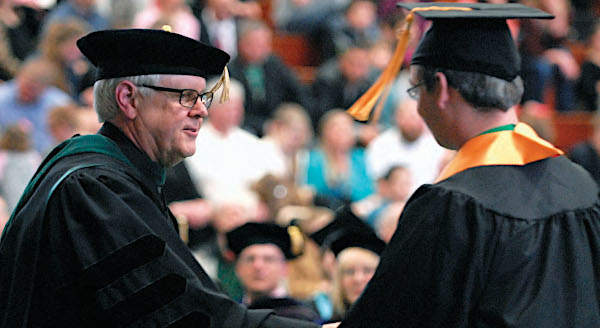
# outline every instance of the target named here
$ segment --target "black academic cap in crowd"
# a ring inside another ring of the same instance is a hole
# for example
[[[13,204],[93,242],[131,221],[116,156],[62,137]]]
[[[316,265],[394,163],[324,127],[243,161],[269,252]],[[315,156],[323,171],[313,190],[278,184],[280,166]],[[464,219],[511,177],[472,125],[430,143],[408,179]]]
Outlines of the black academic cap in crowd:
[[[410,9],[424,7],[460,7],[468,10],[437,10],[415,11],[416,14],[433,21],[431,28],[425,33],[413,55],[411,64],[433,66],[448,69],[471,72],[476,72],[511,81],[520,74],[520,58],[514,40],[506,23],[506,19],[522,18],[553,18],[553,16],[540,10],[519,4],[457,3],[398,3],[399,7]]]
[[[139,29],[123,29],[121,30],[104,30],[90,33],[77,41],[77,45],[81,51],[97,68],[96,80],[120,77],[154,74],[193,75],[206,78],[213,76],[221,75],[230,57],[223,51],[182,35],[161,30]]]
[[[280,316],[308,321],[316,322],[320,321],[319,315],[310,307],[295,299],[288,297],[277,298],[267,297],[262,297],[253,301],[248,307],[250,309],[267,309],[272,310],[276,315]]]
[[[336,257],[344,250],[351,247],[357,247],[369,250],[378,255],[381,255],[386,245],[384,241],[377,237],[375,233],[352,229],[347,230],[342,230],[330,237],[334,237],[329,242],[328,240],[330,250],[334,253]]]
[[[303,241],[301,233],[298,227],[292,226],[285,228],[273,223],[265,223],[249,222],[231,231],[226,234],[229,249],[237,256],[247,247],[258,244],[272,244],[280,248],[287,259],[293,259],[302,254],[303,248]]]
[[[350,229],[360,230],[373,232],[373,229],[366,223],[352,212],[350,205],[344,205],[337,209],[335,212],[333,220],[317,231],[308,236],[315,241],[318,245],[323,246],[331,235],[341,230]]]

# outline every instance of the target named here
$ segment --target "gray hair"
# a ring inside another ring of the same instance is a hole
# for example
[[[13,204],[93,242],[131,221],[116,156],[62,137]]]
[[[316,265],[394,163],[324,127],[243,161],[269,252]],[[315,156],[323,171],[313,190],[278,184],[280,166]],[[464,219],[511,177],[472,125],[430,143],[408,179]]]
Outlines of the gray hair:
[[[147,84],[155,85],[161,80],[161,75],[154,74],[152,75],[144,75],[106,79],[97,81],[94,85],[94,107],[96,110],[100,122],[111,121],[119,111],[119,107],[115,98],[115,91],[118,84],[126,79],[136,85]],[[152,90],[145,88],[139,88],[140,94],[144,97],[149,96]]]
[[[523,94],[524,89],[523,80],[518,76],[510,82],[499,78],[475,72],[469,72],[425,66],[414,65],[418,75],[424,83],[427,90],[431,92],[434,88],[436,79],[434,75],[438,72],[443,73],[446,77],[449,85],[457,90],[466,101],[480,111],[485,112],[497,109],[504,111],[519,103]]]

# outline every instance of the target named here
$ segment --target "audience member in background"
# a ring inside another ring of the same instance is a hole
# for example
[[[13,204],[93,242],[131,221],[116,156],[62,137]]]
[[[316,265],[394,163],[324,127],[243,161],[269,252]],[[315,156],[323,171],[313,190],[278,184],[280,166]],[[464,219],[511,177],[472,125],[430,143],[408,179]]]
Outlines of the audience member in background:
[[[567,44],[570,27],[569,23],[570,6],[567,0],[541,0],[537,7],[554,15],[554,19],[545,21],[535,20],[521,20],[519,49],[522,59],[521,67],[525,88],[521,103],[532,100],[542,103],[546,103],[548,90],[553,89],[555,97],[555,108],[560,111],[566,111],[575,109],[575,85],[580,73],[579,65],[570,51]]]
[[[312,120],[315,127],[317,126],[322,116],[329,110],[333,108],[348,108],[363,94],[364,94],[373,83],[376,76],[372,74],[369,57],[369,52],[367,48],[355,46],[352,46],[336,60],[329,61],[320,67],[315,80],[312,86],[312,92],[316,103],[310,107]]]
[[[232,60],[237,56],[238,36],[237,28],[238,26],[238,19],[234,16],[234,11],[236,0],[206,0],[204,7],[197,14],[201,25],[200,38],[201,41],[212,45],[226,52],[231,56]]]
[[[136,14],[143,10],[150,0],[101,0],[97,1],[98,11],[105,17],[110,17],[110,21],[112,28],[118,29],[131,28],[133,20]]]
[[[587,41],[587,56],[581,67],[581,74],[576,87],[577,94],[580,104],[578,108],[587,111],[596,111],[600,106],[600,27],[600,23],[596,23]]]
[[[263,16],[262,6],[260,2],[255,0],[235,0],[228,4],[229,9],[234,16],[239,18],[246,19],[261,19]],[[197,17],[200,17],[200,13],[207,5],[207,0],[190,0],[187,2],[191,3],[192,10]]]
[[[27,61],[14,79],[0,85],[0,128],[4,128],[8,125],[23,122],[31,125],[31,135],[33,148],[40,153],[45,153],[54,142],[52,137],[47,127],[47,115],[51,108],[73,102],[67,93],[51,85],[58,73],[55,66],[44,60],[37,58]]]
[[[593,32],[594,23],[598,18],[599,14],[597,10],[598,8],[597,1],[581,0],[569,0],[572,6],[573,12],[571,23],[576,39],[580,41],[584,41],[588,39]]]
[[[367,171],[367,165],[363,150],[355,147],[356,139],[354,128],[354,119],[341,109],[334,109],[326,113],[321,120],[319,127],[319,145],[310,151],[305,183],[315,189],[316,197],[319,201],[315,200],[316,204],[335,209],[341,205],[360,200],[372,194],[374,190],[374,184]]]
[[[572,148],[568,154],[568,157],[574,162],[580,165],[590,173],[596,182],[600,185],[600,117],[597,113],[593,120],[593,127],[594,127],[592,136],[587,140],[577,144]]]
[[[283,31],[294,33],[300,33],[309,36],[316,36],[315,33],[322,32],[328,21],[333,15],[342,12],[347,6],[350,0],[333,0],[329,1],[307,0],[273,0],[272,5],[271,18],[274,23],[276,28]]]
[[[330,19],[325,33],[322,37],[323,39],[321,50],[321,55],[324,61],[335,58],[347,51],[350,47],[368,43],[379,39],[381,33],[377,21],[377,7],[376,3],[370,0],[352,0],[344,12],[337,15]]]
[[[370,225],[374,229],[378,226],[378,222],[381,216],[387,209],[391,205],[395,203],[405,203],[414,189],[412,173],[407,167],[395,165],[389,168],[386,173],[377,180],[377,192],[362,200],[352,204],[353,211]]]
[[[66,140],[78,133],[79,121],[78,111],[83,109],[74,104],[65,104],[67,105],[57,106],[53,108],[48,112],[47,121],[48,129],[54,140],[53,146],[57,145],[61,142]]]
[[[214,208],[211,202],[205,199],[202,191],[192,180],[190,176],[185,162],[181,162],[173,167],[167,169],[165,183],[164,187],[165,201],[178,221],[187,224],[187,245],[193,253],[203,247],[207,247],[210,253],[219,253],[214,251],[219,251],[216,247],[212,249],[214,245],[215,232],[211,224],[214,213]]]
[[[49,13],[44,23],[43,32],[47,31],[49,26],[55,22],[64,22],[74,18],[81,20],[87,23],[90,27],[92,31],[104,30],[110,28],[110,22],[108,18],[103,16],[98,10],[97,7],[96,0],[63,0],[56,5]]]
[[[242,302],[244,290],[240,281],[235,272],[235,254],[228,249],[226,234],[231,231],[249,222],[258,222],[255,218],[251,217],[243,207],[238,204],[230,203],[221,203],[212,206],[211,222],[211,227],[214,228],[214,234],[211,239],[192,249],[195,258],[200,263],[207,273],[220,288],[233,299],[238,302]]]
[[[268,221],[274,221],[277,216],[279,211],[284,207],[289,205],[302,206],[311,206],[313,202],[313,193],[311,189],[305,186],[299,186],[289,179],[274,175],[269,173],[252,185],[252,189],[258,196],[261,207],[265,214],[261,215]]]
[[[157,25],[170,25],[173,32],[189,37],[196,40],[200,40],[200,23],[197,18],[193,15],[191,9],[184,0],[151,0],[144,9],[135,15],[132,25],[133,28],[161,28],[161,26],[156,26],[157,22],[162,22]]]
[[[94,99],[93,88],[95,81],[96,70],[92,66],[85,74],[81,76],[75,88],[75,99],[79,105],[87,107],[93,107]]]
[[[433,183],[438,174],[438,163],[444,153],[444,149],[438,145],[427,129],[423,120],[418,114],[416,101],[408,98],[398,104],[395,115],[396,126],[385,131],[371,142],[367,147],[365,152],[370,173],[376,179],[384,175],[391,166],[398,165],[406,166],[412,172],[414,180],[412,191],[416,190],[421,185],[427,183]]]
[[[273,114],[273,118],[267,123],[265,134],[261,139],[261,143],[265,148],[263,155],[266,161],[270,162],[273,166],[273,174],[296,183],[302,181],[301,174],[305,172],[305,168],[308,157],[308,148],[311,142],[313,134],[313,130],[309,115],[303,107],[298,104],[292,103],[284,103],[277,108]]]
[[[554,124],[554,114],[552,108],[548,105],[533,101],[529,101],[520,107],[519,120],[531,126],[538,135],[539,137],[552,143],[554,143],[556,136],[556,130]]]
[[[42,159],[39,153],[32,149],[30,139],[31,135],[29,126],[17,123],[6,127],[0,139],[0,197],[6,201],[6,212],[12,213],[27,185],[33,176]]]
[[[329,247],[336,256],[336,265],[333,288],[331,297],[334,309],[334,313],[330,321],[338,321],[343,320],[347,311],[360,296],[374,274],[379,262],[380,255],[385,247],[385,242],[378,238],[372,231],[354,230],[350,230],[346,231],[342,230],[340,234],[332,240]]]
[[[41,57],[52,63],[56,67],[59,72],[54,85],[69,94],[74,100],[77,96],[77,86],[84,75],[90,70],[90,66],[83,56],[80,50],[77,48],[76,41],[87,33],[88,28],[84,22],[75,18],[65,21],[58,21],[48,25],[48,29],[45,33],[40,41],[40,49]]]
[[[255,218],[259,216],[258,200],[251,188],[252,184],[260,179],[268,170],[268,164],[261,156],[259,140],[256,136],[240,128],[244,113],[244,89],[240,82],[232,79],[230,86],[230,100],[224,103],[213,103],[208,118],[199,132],[196,145],[197,149],[196,154],[184,160],[193,182],[200,188],[207,200],[214,204],[235,204],[244,208],[244,212]],[[218,91],[212,98],[220,99],[221,91]],[[208,88],[215,84],[216,79],[207,83]]]
[[[383,240],[386,244],[390,241],[393,235],[396,230],[400,217],[406,203],[404,202],[396,202],[389,205],[379,216],[376,227],[375,226],[375,231],[379,238]]]
[[[334,49],[331,45],[325,44],[331,41],[330,38],[324,38],[328,30],[330,20],[343,12],[351,1],[349,0],[332,0],[328,1],[310,0],[272,0],[271,19],[277,30],[293,34],[299,34],[304,36],[309,40],[315,51],[317,59],[313,63],[321,63],[320,49]]]
[[[293,72],[272,51],[272,33],[268,26],[259,21],[243,21],[240,26],[237,58],[229,66],[232,77],[242,82],[246,91],[246,115],[244,123],[244,128],[259,136],[262,136],[265,123],[272,118],[272,114],[279,105],[285,102],[297,102],[306,108],[309,103],[308,95]]]
[[[33,8],[27,1],[19,0],[4,0],[0,2],[0,80],[11,80],[17,73],[17,71],[26,57],[35,51],[37,44],[40,29],[45,13],[43,10]]]
[[[288,270],[288,261],[295,258],[303,252],[303,235],[297,227],[284,228],[272,223],[246,223],[246,224],[227,233],[228,246],[236,256],[235,271],[243,285],[245,291],[243,302],[251,309],[273,309],[275,313],[282,316],[319,322],[319,315],[309,307],[289,296],[286,285]]]
[[[346,205],[338,208],[334,211],[320,207],[314,207],[313,209],[287,208],[282,209],[280,219],[285,220],[285,216],[295,219],[289,221],[294,222],[309,238],[305,240],[305,253],[300,259],[304,261],[303,265],[309,265],[311,261],[313,267],[319,268],[318,273],[311,273],[315,280],[311,285],[312,289],[309,295],[302,298],[309,300],[309,304],[319,313],[322,322],[330,322],[334,314],[334,308],[331,296],[336,272],[336,260],[335,255],[330,247],[331,241],[340,236],[342,231],[357,231],[374,233],[366,223],[353,213],[351,207]],[[297,264],[292,264],[292,268],[299,269]]]
[[[315,307],[321,318],[325,317],[329,318],[332,313],[332,308],[327,307],[327,302],[324,304],[319,301],[331,291],[331,281],[332,273],[327,272],[323,264],[320,246],[316,241],[310,238],[304,238],[304,251],[302,255],[295,259],[289,262],[288,285],[290,296],[302,300],[310,300],[316,304],[324,305],[326,306]],[[282,226],[287,226],[294,225],[300,228],[304,235],[308,236],[318,231],[334,220],[334,212],[328,208],[313,206],[303,206],[289,205],[283,207],[277,212],[276,223]],[[326,296],[324,301],[329,300]]]
[[[93,108],[94,107],[90,107],[85,106],[83,107],[79,107],[79,109],[76,113],[77,119],[77,133],[84,135],[87,134],[94,134],[98,132],[102,125],[99,121],[97,114]]]
[[[395,114],[396,116],[396,110],[400,103],[404,102],[410,99],[410,97],[406,91],[410,87],[408,70],[402,68],[392,85],[386,101],[381,110],[379,118],[378,125],[382,131],[395,127],[396,123]]]

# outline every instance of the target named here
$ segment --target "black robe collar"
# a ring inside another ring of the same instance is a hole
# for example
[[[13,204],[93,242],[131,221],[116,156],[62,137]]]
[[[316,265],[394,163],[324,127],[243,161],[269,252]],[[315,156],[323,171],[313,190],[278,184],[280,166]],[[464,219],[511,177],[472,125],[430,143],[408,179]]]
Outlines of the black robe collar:
[[[160,186],[164,185],[166,176],[166,169],[156,162],[152,161],[145,153],[134,145],[134,144],[121,130],[111,123],[107,122],[106,121],[98,133],[115,141],[123,153],[140,172],[144,176],[148,177],[153,180],[156,184]]]

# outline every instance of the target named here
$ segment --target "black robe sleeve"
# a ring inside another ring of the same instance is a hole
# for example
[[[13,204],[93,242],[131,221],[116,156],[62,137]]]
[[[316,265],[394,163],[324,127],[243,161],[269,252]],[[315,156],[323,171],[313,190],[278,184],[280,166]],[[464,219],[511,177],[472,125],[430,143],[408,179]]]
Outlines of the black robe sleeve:
[[[30,301],[31,305],[25,311],[15,305],[2,306],[8,311],[0,322],[1,327],[33,326],[38,327],[130,327],[286,327],[317,327],[313,324],[293,321],[276,317],[268,310],[251,311],[219,292],[180,239],[171,221],[160,206],[128,175],[106,167],[77,170],[55,186],[55,190],[48,202],[44,219],[35,223],[41,225],[38,255],[27,263],[17,263],[11,270],[30,273],[35,277],[24,277],[13,279],[9,288],[11,301],[16,303]],[[16,246],[27,243],[23,238],[16,241],[12,239],[6,242]],[[16,218],[14,230],[28,220]],[[4,271],[2,281],[6,283],[8,274]],[[28,208],[24,208],[20,215],[28,214]]]
[[[425,186],[416,193],[406,208],[394,235],[382,256],[379,267],[364,293],[351,309],[341,327],[364,327],[368,324],[373,327],[418,327],[427,326],[436,327],[455,326],[457,320],[463,320],[468,314],[469,303],[477,298],[481,287],[482,275],[486,264],[479,260],[486,246],[495,242],[485,238],[485,231],[493,228],[493,224],[486,222],[475,212],[465,210],[474,208],[466,199],[456,199],[449,194],[442,194]]]

